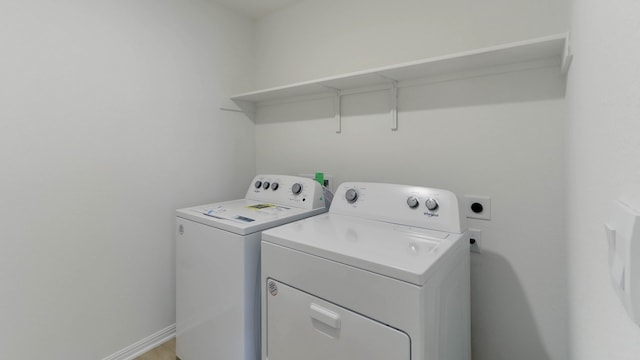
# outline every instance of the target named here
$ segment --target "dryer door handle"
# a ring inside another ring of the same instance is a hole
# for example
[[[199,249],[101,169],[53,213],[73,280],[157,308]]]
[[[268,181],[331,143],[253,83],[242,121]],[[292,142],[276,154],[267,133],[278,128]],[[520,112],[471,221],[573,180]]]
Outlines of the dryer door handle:
[[[311,318],[325,324],[330,327],[337,329],[339,329],[341,325],[340,319],[340,315],[315,303],[311,303],[310,308],[310,314]]]

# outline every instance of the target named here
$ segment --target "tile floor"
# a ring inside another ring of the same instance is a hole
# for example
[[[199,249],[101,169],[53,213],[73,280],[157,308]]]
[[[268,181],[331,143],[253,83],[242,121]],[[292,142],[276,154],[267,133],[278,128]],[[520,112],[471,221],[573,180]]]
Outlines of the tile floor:
[[[134,359],[135,360],[174,360],[178,359],[176,356],[176,342],[175,338],[149,351]]]

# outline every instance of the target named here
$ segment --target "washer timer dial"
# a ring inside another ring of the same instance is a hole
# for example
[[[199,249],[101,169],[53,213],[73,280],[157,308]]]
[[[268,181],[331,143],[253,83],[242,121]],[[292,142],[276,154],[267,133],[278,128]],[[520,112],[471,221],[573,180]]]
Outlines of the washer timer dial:
[[[299,195],[302,191],[303,186],[299,183],[294,183],[291,188],[291,190],[294,195]]]
[[[358,197],[358,193],[356,189],[350,188],[352,189],[348,189],[345,194],[345,199],[346,199],[348,203],[353,203],[357,201]]]

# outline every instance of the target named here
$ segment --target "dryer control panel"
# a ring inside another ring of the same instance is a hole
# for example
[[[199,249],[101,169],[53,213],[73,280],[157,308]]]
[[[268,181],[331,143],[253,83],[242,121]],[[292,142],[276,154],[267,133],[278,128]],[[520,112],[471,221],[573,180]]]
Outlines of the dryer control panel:
[[[461,213],[457,197],[451,191],[439,189],[405,185],[359,182],[350,182],[341,184],[336,192],[330,209],[330,213],[352,216],[416,227],[454,233],[462,233],[467,229],[466,222]]]
[[[246,194],[245,199],[273,203],[306,209],[316,209],[325,207],[322,188],[319,183],[312,179],[302,177],[283,175],[257,175],[250,184]]]

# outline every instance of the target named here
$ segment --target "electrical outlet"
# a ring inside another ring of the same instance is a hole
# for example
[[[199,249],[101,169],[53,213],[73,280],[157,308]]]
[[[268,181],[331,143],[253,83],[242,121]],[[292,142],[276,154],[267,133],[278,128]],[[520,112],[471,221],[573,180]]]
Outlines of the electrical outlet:
[[[464,195],[464,201],[463,206],[466,217],[472,219],[491,220],[491,199],[486,196]]]
[[[334,176],[325,174],[324,177],[324,182],[325,182],[324,186],[328,188],[332,193],[335,193],[334,182],[333,177]],[[304,177],[306,178],[315,179],[315,174],[299,174],[298,176]]]
[[[470,251],[476,253],[481,253],[482,231],[479,229],[473,229],[471,228],[467,231],[469,232],[470,244]]]

